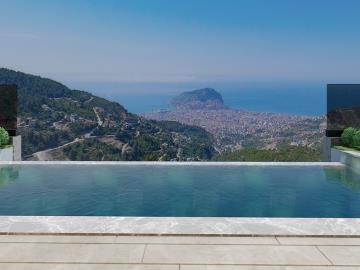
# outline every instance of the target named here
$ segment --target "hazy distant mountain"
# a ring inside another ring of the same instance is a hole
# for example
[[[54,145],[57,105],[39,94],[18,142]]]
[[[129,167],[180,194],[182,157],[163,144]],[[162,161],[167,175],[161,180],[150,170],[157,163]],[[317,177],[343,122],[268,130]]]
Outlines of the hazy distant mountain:
[[[135,114],[130,113],[121,105],[96,96],[88,92],[68,89],[65,85],[52,80],[7,69],[0,68],[0,84],[16,84],[18,88],[18,127],[23,139],[23,154],[29,158],[41,160],[183,160],[203,160],[210,159],[214,151],[212,137],[209,133],[201,128],[182,124],[176,122],[148,120]]]
[[[224,104],[221,94],[215,90],[211,88],[205,88],[203,89],[199,89],[197,90],[184,92],[177,96],[173,98],[170,102],[171,105],[177,109],[182,108],[180,109],[203,110],[214,110],[225,109],[226,107]]]

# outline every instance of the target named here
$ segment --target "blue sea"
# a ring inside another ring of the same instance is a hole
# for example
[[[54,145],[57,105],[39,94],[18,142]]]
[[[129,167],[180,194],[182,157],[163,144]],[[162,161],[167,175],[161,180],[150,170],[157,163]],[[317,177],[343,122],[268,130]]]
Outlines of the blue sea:
[[[170,99],[184,91],[189,91],[206,87],[212,87],[222,94],[225,104],[230,108],[261,112],[269,112],[295,115],[318,116],[326,114],[326,85],[318,83],[299,84],[291,83],[195,83],[89,83],[73,82],[68,84],[71,88],[85,90],[97,95],[122,104],[129,111],[138,114],[155,111],[169,109],[169,103]]]

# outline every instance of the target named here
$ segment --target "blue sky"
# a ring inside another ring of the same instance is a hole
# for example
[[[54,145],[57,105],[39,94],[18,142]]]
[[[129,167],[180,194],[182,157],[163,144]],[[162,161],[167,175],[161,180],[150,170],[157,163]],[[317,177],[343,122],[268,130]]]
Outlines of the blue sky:
[[[0,52],[1,66],[41,75],[68,82],[124,82],[183,83],[220,82],[265,82],[272,81],[295,82],[360,82],[360,37],[359,33],[360,19],[360,1],[356,0],[106,0],[99,1],[41,0],[0,0],[0,40],[1,48]]]

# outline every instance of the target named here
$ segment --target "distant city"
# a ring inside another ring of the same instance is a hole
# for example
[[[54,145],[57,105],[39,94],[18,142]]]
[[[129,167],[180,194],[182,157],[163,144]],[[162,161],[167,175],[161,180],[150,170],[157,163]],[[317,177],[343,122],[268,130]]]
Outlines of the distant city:
[[[325,116],[312,117],[270,113],[254,112],[239,110],[227,107],[222,98],[221,94],[213,89],[207,88],[183,93],[171,100],[172,109],[149,113],[144,114],[145,117],[160,121],[176,121],[185,124],[197,126],[201,127],[214,135],[216,148],[220,152],[239,150],[246,148],[258,148],[272,150],[276,149],[282,145],[299,146],[303,146],[313,148],[318,148],[322,142],[326,125],[326,120]]]

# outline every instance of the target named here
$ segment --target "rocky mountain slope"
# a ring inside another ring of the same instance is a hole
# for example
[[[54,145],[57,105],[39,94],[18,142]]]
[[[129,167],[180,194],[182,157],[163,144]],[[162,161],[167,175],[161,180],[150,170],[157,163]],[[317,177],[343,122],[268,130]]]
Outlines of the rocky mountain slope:
[[[212,135],[200,128],[169,121],[160,121],[149,120],[129,112],[121,105],[93,95],[87,91],[72,90],[60,83],[49,79],[1,68],[0,73],[0,84],[16,84],[18,88],[18,127],[23,139],[23,154],[26,159],[44,160],[64,159],[71,160],[206,160],[211,158],[214,152]]]
[[[204,110],[214,110],[225,109],[226,107],[224,104],[221,94],[215,90],[211,88],[205,88],[192,91],[184,92],[177,96],[172,99],[170,103],[173,107],[177,109]]]

